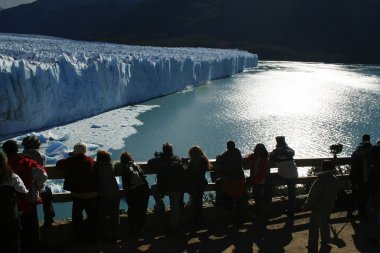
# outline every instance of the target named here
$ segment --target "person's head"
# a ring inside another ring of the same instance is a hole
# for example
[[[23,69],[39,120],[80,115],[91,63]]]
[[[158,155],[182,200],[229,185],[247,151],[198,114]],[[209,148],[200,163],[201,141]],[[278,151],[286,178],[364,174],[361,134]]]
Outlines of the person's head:
[[[8,163],[7,155],[4,152],[0,151],[0,182],[3,182],[5,177],[6,179],[7,177],[7,175],[11,175],[12,173],[12,171],[10,167],[9,167],[7,163]]]
[[[14,140],[9,140],[5,142],[4,142],[2,146],[3,150],[6,154],[7,156],[17,154],[18,152],[18,146],[16,141]]]
[[[276,147],[280,147],[285,146],[287,145],[285,140],[285,136],[277,136],[276,138],[275,136],[276,142]]]
[[[259,143],[255,146],[254,153],[254,154],[259,156],[260,157],[268,157],[269,155],[267,150],[264,144],[260,143]]]
[[[39,148],[41,144],[39,140],[36,136],[32,135],[25,137],[22,142],[24,149],[39,149]]]
[[[205,153],[202,149],[202,148],[197,145],[191,147],[188,153],[189,153],[190,162],[198,161],[202,159],[205,159],[207,163],[208,168],[210,169],[211,167],[211,165],[208,158]]]
[[[120,157],[120,162],[123,163],[127,163],[132,162],[134,161],[131,154],[128,152],[126,151],[122,153]]]
[[[372,148],[372,144],[368,141],[364,141],[362,145],[362,149],[363,151],[367,151],[371,149]]]
[[[98,152],[97,150],[97,155],[96,160],[99,161],[111,162],[111,156],[110,152],[103,150],[99,150]]]
[[[172,144],[168,143],[164,143],[162,148],[163,156],[173,156],[173,149]]]
[[[230,150],[235,149],[235,142],[231,140],[227,142],[227,150]]]
[[[87,146],[84,142],[80,142],[76,144],[75,144],[73,148],[73,153],[74,155],[83,154],[83,155],[86,154],[87,150]]]
[[[323,172],[326,171],[330,171],[334,170],[334,168],[335,166],[333,161],[329,160],[323,160],[321,164],[321,169]]]
[[[362,137],[363,144],[365,142],[370,142],[370,135],[368,134],[364,134]]]

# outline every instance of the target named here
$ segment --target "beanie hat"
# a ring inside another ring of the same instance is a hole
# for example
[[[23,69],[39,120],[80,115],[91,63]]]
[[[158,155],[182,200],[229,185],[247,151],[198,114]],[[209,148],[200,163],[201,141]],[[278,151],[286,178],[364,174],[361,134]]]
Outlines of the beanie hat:
[[[25,137],[22,142],[22,144],[24,147],[24,149],[37,149],[39,148],[41,144],[37,137],[33,135],[31,135],[26,137]]]
[[[73,151],[74,155],[77,154],[85,154],[87,150],[87,145],[85,143],[81,142],[80,142],[76,144],[75,144],[73,148]]]

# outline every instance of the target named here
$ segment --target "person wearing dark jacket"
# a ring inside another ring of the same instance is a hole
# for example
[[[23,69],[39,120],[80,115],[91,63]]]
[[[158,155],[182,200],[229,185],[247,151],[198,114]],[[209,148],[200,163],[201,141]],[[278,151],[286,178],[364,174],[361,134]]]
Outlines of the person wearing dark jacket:
[[[94,170],[96,174],[97,182],[97,190],[98,188],[100,218],[102,233],[107,241],[116,241],[117,237],[116,231],[119,224],[119,207],[120,203],[119,188],[116,180],[113,166],[111,162],[111,154],[104,150],[98,150],[97,153],[96,161],[94,164]]]
[[[73,236],[73,240],[77,242],[84,240],[90,242],[94,242],[98,240],[98,226],[97,222],[98,218],[98,195],[96,177],[93,166],[95,161],[90,157],[85,155],[87,150],[87,144],[80,142],[74,145],[73,154],[72,156],[58,161],[56,166],[64,171],[65,175],[64,186],[63,185],[64,190],[70,191],[72,196],[73,203],[72,212]],[[83,211],[86,212],[88,221],[90,226],[88,231],[83,231]]]
[[[148,165],[157,172],[157,189],[161,196],[165,195],[169,195],[170,209],[170,230],[175,231],[178,229],[180,220],[180,207],[183,202],[182,197],[185,186],[185,172],[180,158],[174,155],[172,145],[168,143],[164,143],[162,149],[162,153],[155,154],[156,157],[148,161]]]
[[[366,219],[367,217],[367,206],[370,195],[370,154],[372,146],[369,141],[365,141],[359,145],[351,155],[351,168],[349,178],[351,182],[352,186],[352,191],[353,199],[358,209],[359,217]]]
[[[139,233],[143,229],[145,222],[149,197],[149,187],[144,175],[143,171],[137,163],[135,163],[130,153],[126,152],[122,152],[120,159],[120,162],[122,174],[122,180],[123,188],[127,203],[128,207],[128,223],[129,229],[131,233]]]
[[[8,140],[3,145],[3,151],[6,153],[8,161],[8,165],[12,170],[15,173],[21,178],[25,186],[29,192],[27,198],[19,199],[18,202],[18,208],[21,213],[20,217],[21,229],[21,252],[39,252],[39,238],[40,240],[39,226],[37,212],[37,204],[41,203],[41,199],[39,195],[39,191],[43,186],[47,178],[46,170],[35,161],[21,154],[18,154],[18,146],[16,141],[12,140]]]
[[[288,208],[286,211],[287,215],[293,216],[296,208],[296,180],[298,177],[298,171],[293,158],[296,152],[286,144],[284,136],[276,136],[276,147],[270,154],[270,160],[276,163],[278,170],[279,175],[286,181],[288,192]]]
[[[202,213],[203,197],[204,189],[207,184],[207,180],[205,176],[206,172],[210,170],[211,165],[204,151],[198,146],[192,146],[188,152],[189,156],[189,162],[187,170],[187,174],[189,186],[189,192],[192,198],[192,202],[195,210],[195,218],[194,216],[195,221],[199,221],[202,217]]]
[[[305,202],[303,209],[306,210],[311,210],[309,228],[308,251],[310,253],[318,253],[319,232],[321,235],[321,244],[323,245],[331,242],[330,232],[328,224],[329,223],[330,215],[333,210],[338,192],[340,188],[339,180],[333,175],[334,163],[329,160],[324,160],[321,165],[322,171],[317,174],[317,178],[314,182],[309,192],[308,198]]]
[[[370,152],[370,161],[371,165],[370,178],[370,182],[369,180],[371,193],[373,200],[376,219],[376,227],[374,232],[374,236],[370,238],[368,238],[370,242],[376,245],[380,245],[380,139],[379,137],[376,144],[372,146],[372,148]]]
[[[246,200],[245,185],[245,179],[244,172],[242,166],[242,158],[240,150],[235,147],[235,143],[232,141],[227,141],[227,150],[222,155],[218,156],[216,161],[217,165],[217,172],[221,177],[222,182],[223,200],[225,207],[229,213],[235,223],[242,224],[244,220]]]
[[[19,213],[17,205],[17,198],[25,198],[28,191],[25,186],[20,177],[11,170],[7,163],[7,158],[6,153],[0,152],[0,197],[2,204],[0,210],[0,243],[1,247],[0,252],[15,253],[20,253],[20,230],[21,230],[19,217]]]

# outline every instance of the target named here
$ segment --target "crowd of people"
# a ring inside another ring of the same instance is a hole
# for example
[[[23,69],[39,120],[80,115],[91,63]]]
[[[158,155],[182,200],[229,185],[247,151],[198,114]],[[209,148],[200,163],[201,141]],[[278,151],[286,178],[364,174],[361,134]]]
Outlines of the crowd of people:
[[[248,216],[246,208],[248,204],[247,187],[253,188],[254,210],[255,216],[265,217],[264,203],[272,200],[272,188],[269,182],[269,162],[275,162],[280,177],[286,182],[288,194],[286,214],[291,219],[299,209],[296,200],[297,167],[294,161],[295,151],[287,145],[284,136],[276,136],[276,149],[270,152],[260,143],[255,146],[253,153],[243,156],[233,141],[227,141],[227,150],[216,158],[216,163],[212,166],[203,149],[196,145],[189,149],[187,158],[181,158],[175,155],[171,144],[163,143],[162,152],[156,152],[154,157],[148,161],[148,167],[156,173],[157,177],[156,183],[149,187],[143,171],[129,152],[123,152],[120,157],[120,162],[114,166],[109,152],[100,149],[96,155],[96,160],[87,155],[87,145],[82,142],[75,144],[69,157],[57,162],[56,167],[65,173],[63,189],[71,192],[72,200],[72,238],[74,242],[96,242],[103,240],[114,242],[117,238],[117,229],[119,222],[120,191],[115,176],[115,170],[122,175],[123,194],[128,206],[128,229],[131,234],[140,234],[143,230],[147,211],[149,196],[152,195],[156,203],[154,209],[158,213],[165,213],[165,204],[162,199],[165,195],[169,197],[170,207],[168,230],[172,233],[180,228],[181,210],[184,206],[184,192],[189,193],[193,214],[193,222],[202,221],[203,197],[207,185],[206,172],[210,171],[215,182],[215,205],[220,205],[224,207],[232,221],[237,225],[242,225]],[[5,205],[0,208],[0,245],[5,248],[5,252],[39,252],[39,223],[37,215],[37,205],[43,203],[44,227],[50,226],[54,221],[55,212],[52,202],[52,191],[46,184],[48,176],[45,169],[45,156],[39,151],[40,143],[35,136],[27,136],[23,141],[23,152],[19,153],[18,143],[12,139],[4,142],[0,156],[0,197]],[[350,176],[352,187],[353,204],[359,213],[359,218],[366,219],[371,208],[376,211],[378,226],[380,231],[380,139],[375,145],[371,144],[369,135],[365,134],[362,142],[352,154]],[[311,210],[309,230],[308,252],[318,252],[319,236],[320,231],[322,245],[331,242],[328,224],[340,187],[339,181],[335,175],[335,164],[333,160],[324,160],[302,209]],[[379,243],[380,234],[378,230],[371,242]],[[249,178],[245,176],[243,167],[250,170]],[[88,226],[85,226],[83,212],[86,213]]]

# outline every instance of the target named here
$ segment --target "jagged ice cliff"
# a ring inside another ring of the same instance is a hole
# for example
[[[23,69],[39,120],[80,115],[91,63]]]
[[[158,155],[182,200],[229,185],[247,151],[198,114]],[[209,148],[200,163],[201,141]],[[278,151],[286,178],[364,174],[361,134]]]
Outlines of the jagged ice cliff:
[[[183,89],[189,86],[198,86],[210,80],[231,76],[248,68],[257,66],[258,60],[257,55],[242,51],[198,48],[167,48],[131,46],[103,43],[76,41],[51,37],[7,34],[0,34],[0,138],[4,136],[63,124],[95,115],[116,108],[137,103],[156,97],[172,93]]]

